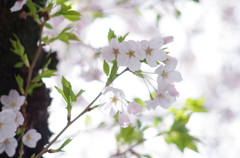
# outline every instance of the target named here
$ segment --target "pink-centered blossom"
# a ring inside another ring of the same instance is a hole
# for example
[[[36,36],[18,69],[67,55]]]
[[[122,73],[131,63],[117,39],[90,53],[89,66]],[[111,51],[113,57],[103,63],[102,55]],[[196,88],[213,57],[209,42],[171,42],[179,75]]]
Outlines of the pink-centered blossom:
[[[175,70],[177,65],[177,60],[174,58],[170,59],[172,60],[166,61],[164,66],[162,65],[159,66],[155,71],[156,74],[158,74],[158,78],[157,79],[158,83],[160,82],[164,82],[169,83],[178,82],[182,81],[182,78],[181,73]]]
[[[2,142],[0,142],[0,154],[1,154],[5,151],[8,156],[10,157],[14,156],[14,155],[16,151],[17,144],[18,144],[16,139],[14,137],[12,138],[8,138],[6,139]]]
[[[8,109],[12,109],[16,111],[20,110],[20,109],[23,104],[25,100],[25,97],[24,96],[20,96],[18,92],[16,90],[12,89],[12,91],[11,89],[8,96],[4,95],[2,95],[0,99],[2,104],[5,105],[2,108],[3,110]]]
[[[2,142],[7,138],[11,138],[15,136],[16,126],[14,121],[15,121],[16,116],[15,112],[11,109],[7,109],[0,112],[0,142]]]
[[[14,5],[10,10],[12,11],[10,12],[13,12],[21,10],[23,6],[27,1],[28,0],[17,0]]]
[[[135,102],[130,102],[127,109],[129,114],[132,114],[137,115],[141,113],[142,112],[142,108],[141,105]]]
[[[150,40],[151,41],[143,40],[141,41],[140,44],[141,49],[145,51],[146,56],[146,60],[149,65],[149,66],[154,67],[158,66],[157,65],[157,61],[162,61],[166,60],[166,53],[162,50],[160,49],[162,46],[164,42],[164,41],[161,37],[157,36],[159,37],[155,37]]]
[[[114,38],[109,42],[109,46],[107,46],[103,47],[100,51],[104,60],[109,61],[113,61],[119,53],[120,44],[118,40],[118,38]]]
[[[118,66],[126,66],[133,72],[140,70],[141,64],[140,60],[143,60],[145,58],[145,54],[144,52],[136,42],[132,40],[128,40],[130,41],[123,41],[120,46],[119,51],[120,52],[117,57]]]
[[[100,103],[99,108],[103,111],[108,115],[110,116],[114,116],[118,111],[122,112],[126,111],[127,104],[125,100],[125,96],[123,91],[119,89],[108,86],[103,91],[103,95],[101,99],[100,98]]]
[[[124,128],[128,127],[130,123],[130,120],[127,114],[121,113],[123,114],[119,114],[118,116],[118,120],[121,127]]]
[[[31,148],[35,148],[38,141],[39,140],[41,139],[41,134],[39,133],[34,129],[31,129],[27,131],[22,138],[22,140],[23,144]]]

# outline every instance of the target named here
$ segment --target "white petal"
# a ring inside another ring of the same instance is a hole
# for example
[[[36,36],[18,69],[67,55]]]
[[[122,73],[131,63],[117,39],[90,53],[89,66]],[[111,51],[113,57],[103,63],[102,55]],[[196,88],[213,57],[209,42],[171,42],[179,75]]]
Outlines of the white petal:
[[[169,79],[170,79],[175,82],[179,82],[183,80],[180,72],[176,71],[171,71],[173,72],[169,72],[168,75]]]
[[[27,0],[22,0],[24,1],[16,1],[14,5],[10,10],[12,11],[10,12],[14,12],[22,9],[23,5],[25,4]]]
[[[115,49],[119,49],[119,43],[118,38],[113,38],[110,42],[110,46]]]
[[[10,90],[9,95],[10,100],[12,101],[16,101],[19,96],[20,96],[18,92],[17,91],[13,89],[14,90]]]
[[[128,68],[129,66],[129,69],[133,72],[138,71],[140,69],[141,65],[140,61],[133,57],[131,59],[130,57]]]
[[[23,96],[19,96],[17,99],[16,104],[17,102],[17,106],[21,107],[23,104],[25,100],[25,97]]]
[[[149,43],[151,49],[158,49],[163,45],[164,41],[160,36],[158,36],[153,38],[149,41],[150,45]]]
[[[10,124],[14,122],[16,117],[16,116],[15,112],[11,109],[7,109],[0,112],[0,121],[5,124]]]
[[[107,47],[103,47],[100,51],[102,54],[103,59],[107,60],[108,61],[113,61],[115,59],[115,55],[112,48],[108,46]]]
[[[10,101],[8,96],[4,95],[2,96],[1,97],[1,102],[4,106],[2,107],[7,106],[11,106],[11,101]]]
[[[149,46],[149,42],[147,40],[143,40],[140,42],[140,46],[143,50],[147,50]]]

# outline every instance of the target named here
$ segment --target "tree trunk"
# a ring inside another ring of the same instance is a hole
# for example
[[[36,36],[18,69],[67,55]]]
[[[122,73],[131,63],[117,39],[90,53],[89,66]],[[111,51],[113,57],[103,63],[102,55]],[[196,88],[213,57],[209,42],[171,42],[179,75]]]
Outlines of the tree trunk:
[[[39,35],[40,29],[38,24],[29,16],[25,19],[20,18],[20,14],[24,11],[29,11],[25,5],[22,10],[15,12],[11,13],[10,9],[14,4],[16,0],[0,0],[0,77],[0,95],[7,95],[12,88],[18,90],[17,84],[15,80],[15,75],[19,74],[25,80],[24,86],[26,86],[26,82],[28,73],[28,69],[24,66],[21,68],[14,68],[14,65],[21,60],[19,56],[13,53],[10,49],[13,48],[9,39],[16,40],[12,34],[16,34],[24,48],[25,48],[25,52],[28,56],[30,64],[34,57],[38,47],[37,42],[39,39]],[[38,141],[36,148],[29,148],[24,145],[24,153],[23,158],[30,158],[33,153],[38,154],[48,142],[49,137],[51,136],[51,132],[48,128],[48,119],[49,115],[47,109],[50,104],[51,100],[49,93],[50,92],[43,83],[41,87],[34,89],[32,96],[27,96],[27,108],[26,110],[27,114],[25,118],[26,123],[21,127],[27,130],[33,128],[37,130],[42,136],[41,140]],[[32,77],[37,76],[40,69],[46,60],[46,52],[42,51],[37,63],[34,69]],[[21,143],[21,139],[18,143],[18,146],[14,158],[18,158],[19,154],[19,150]],[[2,158],[8,157],[4,151],[0,156]],[[35,0],[36,3],[41,4],[39,0]],[[14,136],[17,140],[18,135]],[[56,53],[52,55],[53,57]],[[0,104],[0,109],[2,106]]]

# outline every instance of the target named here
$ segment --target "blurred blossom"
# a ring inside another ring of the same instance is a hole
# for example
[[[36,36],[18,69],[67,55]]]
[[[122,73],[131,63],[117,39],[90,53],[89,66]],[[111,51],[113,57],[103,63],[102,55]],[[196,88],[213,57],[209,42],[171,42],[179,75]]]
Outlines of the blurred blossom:
[[[3,153],[5,151],[8,156],[10,157],[14,156],[15,152],[16,152],[16,148],[18,144],[16,139],[14,138],[8,138],[6,139],[2,142],[0,142],[0,153]]]
[[[127,104],[125,100],[125,96],[122,90],[108,86],[103,91],[103,95],[101,99],[100,98],[100,103],[99,108],[103,110],[106,114],[110,116],[114,116],[118,111],[122,112],[126,111],[126,108]]]
[[[12,11],[10,12],[13,12],[21,10],[23,6],[27,1],[28,0],[17,0],[14,5],[10,10]]]
[[[119,114],[118,116],[118,120],[121,127],[124,128],[128,127],[130,123],[130,119],[129,119],[128,115],[123,113],[124,114]]]
[[[174,38],[173,36],[168,36],[163,38],[164,42],[163,44],[167,44],[173,42]]]
[[[23,125],[24,121],[24,118],[21,112],[19,111],[15,111],[16,115],[15,123],[17,128],[19,125]]]
[[[20,96],[18,92],[15,90],[10,90],[9,94],[8,96],[4,95],[1,96],[1,102],[4,106],[2,107],[3,111],[5,109],[12,109],[17,111],[20,110],[20,109],[23,104],[25,100],[25,97],[24,96]]]
[[[31,129],[29,130],[23,135],[22,140],[23,144],[31,148],[35,148],[37,143],[41,138],[41,134],[39,133],[34,129]]]
[[[135,102],[130,102],[128,106],[128,113],[131,114],[137,115],[141,113],[142,112],[142,108],[141,105]]]

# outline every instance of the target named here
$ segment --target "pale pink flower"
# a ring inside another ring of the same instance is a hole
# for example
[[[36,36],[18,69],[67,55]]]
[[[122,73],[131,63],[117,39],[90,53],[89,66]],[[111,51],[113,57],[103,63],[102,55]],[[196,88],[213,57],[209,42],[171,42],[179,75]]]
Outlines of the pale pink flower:
[[[109,42],[109,46],[107,46],[103,47],[100,51],[104,60],[109,61],[113,61],[119,53],[119,50],[120,44],[118,40],[118,38],[114,38]]]
[[[31,148],[35,148],[38,141],[39,140],[41,139],[41,134],[39,133],[34,129],[29,129],[31,130],[28,130],[22,138],[22,140],[23,144]]]
[[[16,115],[15,122],[17,128],[19,125],[23,125],[24,121],[24,118],[21,112],[19,111],[15,111]]]
[[[162,38],[158,36],[159,37],[155,37],[150,40],[151,41],[144,40],[143,39],[140,43],[141,50],[142,48],[145,52],[146,56],[146,60],[149,65],[149,66],[154,67],[158,66],[157,65],[157,61],[162,61],[166,60],[166,53],[162,50],[160,49],[163,44],[163,42],[164,42]]]
[[[163,38],[164,42],[163,44],[165,45],[165,44],[173,42],[174,38],[173,36],[167,36]]]
[[[10,138],[15,136],[16,126],[14,122],[16,117],[16,116],[15,112],[11,109],[7,109],[0,112],[0,142],[3,142],[6,138]]]
[[[23,6],[27,1],[28,0],[17,0],[14,5],[10,10],[12,11],[10,12],[13,12],[21,10]]]
[[[135,102],[130,102],[128,106],[128,113],[131,114],[137,115],[141,113],[142,112],[142,108],[141,105]]]
[[[133,72],[134,72],[140,69],[141,65],[140,59],[141,60],[143,60],[145,58],[145,54],[143,50],[139,48],[139,46],[135,41],[131,40],[129,41],[123,41],[120,46],[119,50],[120,54],[118,54],[117,58],[118,66],[126,66]]]
[[[24,96],[20,96],[18,92],[16,90],[12,89],[12,91],[11,89],[8,96],[4,95],[2,95],[0,99],[2,104],[5,105],[1,108],[4,110],[5,109],[12,109],[16,111],[20,110],[20,109],[23,104],[25,100],[25,97]]]
[[[128,127],[130,123],[130,119],[129,119],[128,115],[123,113],[124,114],[119,114],[118,116],[118,120],[121,127],[124,128]]]
[[[18,144],[16,139],[14,137],[12,138],[8,138],[6,139],[2,142],[0,142],[0,154],[4,152],[4,150],[9,157],[15,156],[14,155],[16,151],[16,148]]]
[[[168,92],[173,88],[172,84],[167,83],[166,85],[163,81],[162,83],[159,83],[158,88],[158,90],[154,98],[154,100],[150,101],[148,101],[146,105],[147,107],[147,109],[154,109],[158,106],[160,106],[165,109],[168,109],[176,100],[176,96],[174,96],[170,93]]]
[[[107,115],[112,116],[113,116],[119,111],[121,112],[126,111],[127,104],[125,100],[125,96],[122,90],[108,86],[103,91],[103,96],[100,100],[101,104],[100,102],[99,108],[104,111]]]
[[[158,78],[157,79],[158,83],[160,82],[164,82],[169,83],[178,82],[182,81],[182,77],[180,72],[176,71],[175,69],[177,65],[177,60],[174,58],[173,58],[169,61],[165,62],[165,65],[160,65],[155,71],[156,74],[158,74]]]

